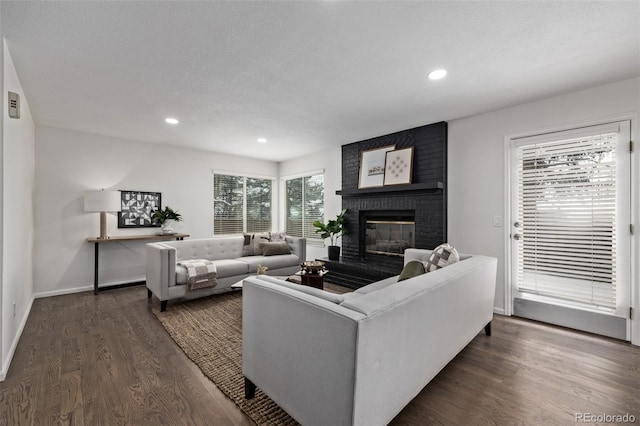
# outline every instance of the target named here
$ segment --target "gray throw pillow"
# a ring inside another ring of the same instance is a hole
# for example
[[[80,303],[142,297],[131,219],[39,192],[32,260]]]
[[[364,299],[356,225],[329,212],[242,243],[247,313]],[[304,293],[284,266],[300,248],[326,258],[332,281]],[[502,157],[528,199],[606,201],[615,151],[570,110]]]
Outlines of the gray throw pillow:
[[[425,268],[426,272],[430,272],[452,264],[458,262],[460,259],[459,255],[456,249],[448,243],[444,243],[434,249],[426,263]]]
[[[419,261],[409,261],[404,267],[398,279],[398,282],[426,273],[423,263]]]
[[[261,242],[260,245],[263,256],[283,255],[288,254],[292,254],[286,242]]]
[[[261,244],[265,242],[269,242],[270,240],[270,233],[268,232],[265,232],[261,233],[257,233],[253,234],[253,238],[252,243],[253,243],[254,255],[263,255]]]

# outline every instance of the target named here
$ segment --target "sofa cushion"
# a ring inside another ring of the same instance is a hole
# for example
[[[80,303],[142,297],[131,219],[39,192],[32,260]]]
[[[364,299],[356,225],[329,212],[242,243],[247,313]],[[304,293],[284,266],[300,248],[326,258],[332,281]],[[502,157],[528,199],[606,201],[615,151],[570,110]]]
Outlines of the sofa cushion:
[[[354,291],[355,292],[350,292],[344,293],[341,295],[343,298],[343,303],[344,301],[348,301],[364,296],[364,294],[360,293],[358,293]]]
[[[178,241],[170,241],[162,243],[163,246],[172,247],[176,250],[175,261],[194,259],[203,259],[214,260],[233,259],[241,256],[243,247],[243,237],[239,234],[238,236],[206,238],[202,239],[193,239]]]
[[[298,257],[292,253],[287,255],[267,256],[249,256],[236,259],[238,261],[248,264],[249,269],[249,273],[256,273],[257,267],[258,265],[267,266],[271,270],[290,267],[297,265],[299,261]]]
[[[419,261],[409,261],[404,267],[398,278],[398,282],[411,278],[412,278],[425,273],[425,267],[423,263]]]
[[[218,279],[237,275],[249,274],[249,267],[246,263],[231,259],[214,260],[213,263],[216,267]],[[185,267],[180,265],[176,265],[176,284],[186,284],[188,275]]]
[[[318,297],[333,303],[339,304],[343,302],[344,298],[342,295],[334,293],[308,286],[289,282],[284,280],[276,279],[276,278],[264,275],[260,275],[256,277],[261,280],[265,281],[285,287],[305,293],[314,296]]]
[[[261,242],[260,247],[263,255],[266,256],[292,254],[286,241],[280,241],[278,242]]]
[[[397,282],[398,280],[398,276],[394,276],[370,284],[360,288],[354,291],[354,293],[363,294],[367,294],[378,290],[386,287]]]
[[[435,273],[426,273],[412,279],[406,280],[400,284],[396,283],[366,294],[361,294],[360,297],[354,297],[346,298],[340,305],[344,307],[361,313],[367,316],[396,309],[403,309],[401,306],[405,303],[415,298],[419,294],[430,293],[434,288],[445,285],[446,281],[460,274],[453,267],[451,272],[445,268]]]
[[[425,271],[430,272],[452,264],[457,262],[461,259],[456,249],[448,243],[444,243],[434,249],[429,258],[425,264]]]

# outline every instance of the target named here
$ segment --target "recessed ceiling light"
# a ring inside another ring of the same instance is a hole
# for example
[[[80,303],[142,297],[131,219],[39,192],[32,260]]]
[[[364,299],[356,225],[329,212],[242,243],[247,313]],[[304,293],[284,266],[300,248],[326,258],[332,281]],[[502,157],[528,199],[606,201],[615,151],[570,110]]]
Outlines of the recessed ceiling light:
[[[443,78],[447,75],[447,71],[443,69],[438,69],[440,70],[435,70],[430,73],[429,73],[428,77],[432,80],[438,80]]]
[[[267,141],[267,139],[265,138],[259,138],[258,137],[257,142],[262,143],[266,143]]]
[[[166,118],[165,121],[166,123],[171,124],[178,124],[179,122],[180,121],[175,118]]]

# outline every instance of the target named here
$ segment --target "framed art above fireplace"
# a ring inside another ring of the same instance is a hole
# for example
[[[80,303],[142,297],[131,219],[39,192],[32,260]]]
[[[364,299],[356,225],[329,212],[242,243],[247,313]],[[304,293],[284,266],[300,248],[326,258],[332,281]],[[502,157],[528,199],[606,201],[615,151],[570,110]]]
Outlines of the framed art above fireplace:
[[[386,157],[384,175],[384,186],[393,185],[410,184],[412,180],[413,154],[413,147],[386,152]]]
[[[384,185],[385,168],[385,156],[387,152],[395,150],[395,145],[390,145],[380,148],[366,150],[361,152],[360,161],[359,177],[358,188],[380,187]]]

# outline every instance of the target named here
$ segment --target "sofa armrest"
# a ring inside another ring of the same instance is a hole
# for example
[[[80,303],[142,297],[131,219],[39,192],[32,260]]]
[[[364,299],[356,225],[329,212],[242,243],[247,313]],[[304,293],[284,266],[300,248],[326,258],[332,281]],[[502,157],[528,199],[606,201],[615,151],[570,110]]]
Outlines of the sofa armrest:
[[[169,297],[168,292],[169,287],[175,285],[176,248],[160,243],[148,243],[145,247],[146,287],[162,301],[168,300]]]
[[[291,236],[286,236],[286,240],[288,244],[290,250],[292,254],[297,255],[301,263],[306,260],[306,238],[295,237]]]
[[[243,331],[243,375],[264,392],[301,424],[308,425],[350,425],[352,420],[356,347],[358,335],[358,322],[365,316],[326,300],[276,284],[250,277],[244,280],[242,317]]]

